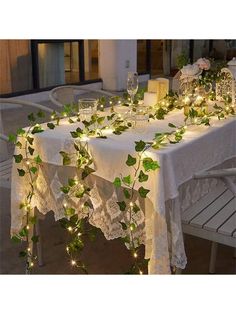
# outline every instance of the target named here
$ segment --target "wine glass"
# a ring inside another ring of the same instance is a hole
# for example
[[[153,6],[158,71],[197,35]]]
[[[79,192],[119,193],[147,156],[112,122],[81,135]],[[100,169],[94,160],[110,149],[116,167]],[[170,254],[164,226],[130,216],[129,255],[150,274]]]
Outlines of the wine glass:
[[[127,91],[130,96],[131,100],[131,106],[133,106],[134,98],[134,97],[138,90],[138,73],[136,72],[128,72],[127,81]]]

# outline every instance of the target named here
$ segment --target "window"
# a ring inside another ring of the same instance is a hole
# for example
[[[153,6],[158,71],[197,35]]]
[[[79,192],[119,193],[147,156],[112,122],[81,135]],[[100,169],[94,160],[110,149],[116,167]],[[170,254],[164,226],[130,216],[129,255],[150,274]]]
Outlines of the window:
[[[33,88],[32,83],[32,66],[31,55],[30,42],[27,40],[0,40],[0,94],[5,94],[22,91],[29,90]]]
[[[69,84],[76,84],[85,82],[89,80],[98,80],[98,40],[31,40],[0,40],[0,95],[11,96],[10,94],[21,94],[48,89],[58,85]]]

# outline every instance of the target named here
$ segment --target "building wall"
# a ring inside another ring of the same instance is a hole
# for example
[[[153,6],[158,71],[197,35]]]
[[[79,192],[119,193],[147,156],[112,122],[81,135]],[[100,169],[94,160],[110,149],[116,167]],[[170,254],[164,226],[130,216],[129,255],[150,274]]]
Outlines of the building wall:
[[[126,87],[126,83],[127,73],[130,71],[137,71],[137,40],[99,40],[99,75],[103,81],[103,85],[104,89],[116,91],[124,90]]]

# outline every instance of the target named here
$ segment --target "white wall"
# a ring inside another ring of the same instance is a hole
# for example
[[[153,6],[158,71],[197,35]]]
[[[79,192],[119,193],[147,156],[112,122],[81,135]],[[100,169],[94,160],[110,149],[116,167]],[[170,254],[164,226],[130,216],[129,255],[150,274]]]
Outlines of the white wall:
[[[126,89],[126,84],[127,72],[132,71],[137,71],[137,40],[99,40],[99,75],[103,81],[103,88],[107,90],[116,91],[120,91]]]

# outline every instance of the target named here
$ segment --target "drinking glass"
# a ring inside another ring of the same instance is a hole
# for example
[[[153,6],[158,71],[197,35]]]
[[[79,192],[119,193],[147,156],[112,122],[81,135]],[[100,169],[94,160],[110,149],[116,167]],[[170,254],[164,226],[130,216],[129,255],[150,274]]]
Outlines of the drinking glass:
[[[81,116],[82,117],[80,118],[85,120],[91,117],[91,115],[95,114],[97,110],[97,99],[89,98],[78,99],[78,104],[79,112]]]
[[[138,90],[138,73],[136,72],[128,72],[127,81],[127,91],[130,96],[131,100],[131,106],[132,106],[134,101],[134,97]]]

